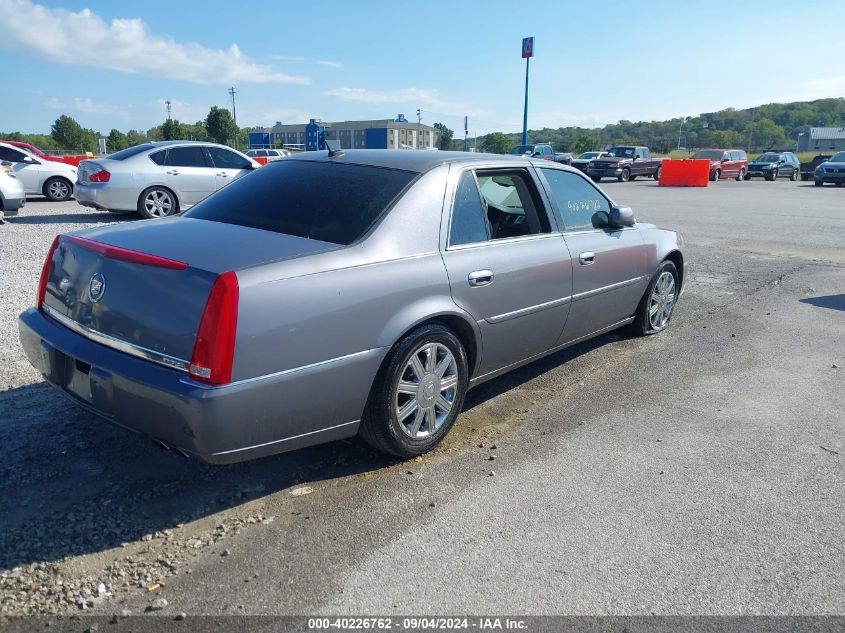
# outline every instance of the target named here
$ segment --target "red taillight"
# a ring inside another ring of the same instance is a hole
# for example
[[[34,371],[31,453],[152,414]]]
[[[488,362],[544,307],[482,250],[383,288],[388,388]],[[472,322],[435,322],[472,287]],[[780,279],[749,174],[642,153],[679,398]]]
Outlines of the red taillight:
[[[172,269],[183,270],[188,267],[187,263],[182,262],[140,252],[101,243],[85,238],[73,236],[68,236],[67,239],[77,245],[88,250],[108,258],[145,265]]]
[[[224,384],[230,382],[234,351],[237,325],[239,290],[237,275],[233,272],[227,272],[218,276],[211,289],[200,322],[190,363],[189,374],[199,381],[211,384]]]
[[[41,310],[43,305],[46,292],[46,287],[50,272],[53,256],[59,242],[59,235],[56,235],[53,241],[47,256],[43,265],[40,277],[36,305],[37,309]]]
[[[102,169],[89,176],[88,180],[91,182],[95,182],[100,183],[109,182],[110,178],[110,172]]]

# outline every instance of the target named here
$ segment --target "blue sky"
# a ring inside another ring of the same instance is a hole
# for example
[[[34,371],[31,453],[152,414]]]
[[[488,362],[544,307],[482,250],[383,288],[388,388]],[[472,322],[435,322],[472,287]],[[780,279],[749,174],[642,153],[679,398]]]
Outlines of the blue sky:
[[[310,116],[330,120],[390,118],[402,112],[411,120],[422,107],[424,124],[442,120],[462,137],[463,115],[470,116],[470,135],[522,129],[524,62],[520,57],[521,37],[535,36],[536,57],[532,61],[529,127],[592,126],[623,120],[653,120],[771,102],[845,96],[845,66],[838,51],[825,63],[827,48],[841,49],[845,2],[825,3],[822,13],[800,9],[803,5],[726,2],[718,12],[713,2],[600,2],[472,0],[430,1],[415,4],[381,1],[327,2],[180,0],[40,0],[0,0],[0,54],[4,60],[0,131],[48,132],[55,118],[65,112],[85,126],[101,131],[150,128],[165,119],[164,99],[172,100],[174,118],[191,123],[204,117],[211,105],[229,106],[228,86],[236,85],[239,125],[305,122]]]

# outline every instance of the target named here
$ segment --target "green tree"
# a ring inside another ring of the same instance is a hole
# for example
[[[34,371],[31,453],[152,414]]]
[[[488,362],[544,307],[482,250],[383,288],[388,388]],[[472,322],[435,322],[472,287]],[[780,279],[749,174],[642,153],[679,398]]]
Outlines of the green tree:
[[[83,147],[86,141],[86,131],[71,117],[64,114],[57,118],[51,128],[51,135],[60,148],[67,150],[77,150]]]
[[[444,124],[438,122],[433,125],[435,130],[439,133],[439,150],[452,150],[452,141],[454,132]]]
[[[573,153],[577,155],[593,150],[598,144],[597,138],[591,135],[583,135],[578,138],[573,147]]]
[[[184,138],[184,132],[182,127],[178,120],[168,119],[160,126],[162,140],[178,140]]]
[[[131,147],[148,141],[149,140],[146,133],[136,130],[132,129],[127,132],[126,137],[127,147]]]
[[[112,129],[107,138],[107,149],[110,153],[124,149],[130,146],[129,145],[127,135],[116,129]]]
[[[238,129],[234,122],[230,113],[227,109],[212,106],[206,119],[204,124],[207,132],[214,141],[221,144],[225,144],[237,138]]]
[[[481,138],[481,146],[485,152],[500,154],[505,154],[512,147],[512,141],[504,134],[500,132],[494,132],[486,135]]]

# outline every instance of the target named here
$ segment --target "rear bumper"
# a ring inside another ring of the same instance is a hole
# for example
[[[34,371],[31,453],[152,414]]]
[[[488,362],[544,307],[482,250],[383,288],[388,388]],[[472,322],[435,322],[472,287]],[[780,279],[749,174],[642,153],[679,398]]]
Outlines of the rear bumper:
[[[15,197],[3,198],[2,209],[0,212],[0,217],[3,215],[10,216],[17,215],[18,211],[25,206],[26,202],[25,194],[21,194],[20,197]]]
[[[371,384],[386,350],[376,349],[307,367],[218,387],[209,387],[193,381],[183,372],[130,356],[77,334],[31,307],[19,316],[19,335],[26,357],[48,382],[76,404],[95,414],[132,431],[147,435],[211,463],[231,463],[309,446],[355,435]]]
[[[74,185],[74,197],[80,205],[103,210],[110,209],[121,211],[137,211],[138,191],[117,187],[112,183],[94,183],[84,184],[77,181]]]

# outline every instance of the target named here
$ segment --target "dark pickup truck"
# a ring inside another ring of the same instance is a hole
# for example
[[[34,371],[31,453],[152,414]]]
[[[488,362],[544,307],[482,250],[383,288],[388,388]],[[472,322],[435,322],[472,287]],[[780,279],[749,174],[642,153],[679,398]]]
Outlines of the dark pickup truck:
[[[808,181],[813,179],[815,170],[818,166],[833,157],[830,155],[817,155],[812,160],[812,161],[800,163],[800,177],[802,181]]]
[[[603,157],[591,160],[587,168],[587,173],[596,183],[605,177],[612,177],[621,182],[626,182],[640,176],[648,176],[658,180],[660,174],[662,159],[652,158],[649,148],[640,146],[617,146],[610,149]]]

